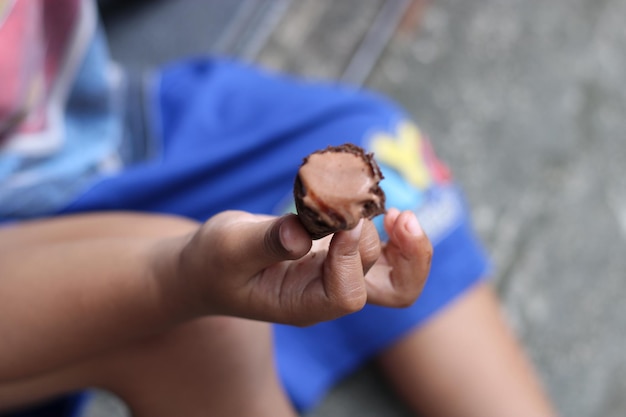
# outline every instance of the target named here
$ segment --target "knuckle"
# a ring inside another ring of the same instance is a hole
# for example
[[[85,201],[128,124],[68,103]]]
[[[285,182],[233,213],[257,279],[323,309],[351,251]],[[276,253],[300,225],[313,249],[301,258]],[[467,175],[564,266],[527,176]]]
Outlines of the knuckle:
[[[340,248],[338,252],[338,258],[339,262],[348,262],[353,259],[359,256],[359,247],[351,244],[344,243]]]
[[[421,294],[423,288],[424,280],[413,280],[410,282],[406,282],[402,285],[397,288],[393,295],[392,300],[391,298],[394,307],[403,308],[409,307],[414,304]]]
[[[365,291],[352,291],[352,292],[341,298],[337,306],[339,310],[342,314],[348,314],[356,312],[363,308],[367,300],[367,295]]]
[[[362,246],[360,253],[362,264],[367,268],[373,265],[377,261],[380,256],[382,251],[381,246],[377,241],[375,244],[367,244]]]
[[[418,294],[415,294],[411,292],[405,292],[396,299],[396,306],[399,308],[407,308],[413,305],[416,300],[417,300]]]
[[[403,307],[409,307],[413,305],[416,301],[419,295],[419,292],[414,292],[405,297],[402,304],[400,305]]]

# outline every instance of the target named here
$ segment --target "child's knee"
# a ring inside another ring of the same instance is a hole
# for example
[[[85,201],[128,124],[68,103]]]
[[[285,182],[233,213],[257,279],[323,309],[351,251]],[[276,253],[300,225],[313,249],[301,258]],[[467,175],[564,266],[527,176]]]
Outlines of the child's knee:
[[[140,343],[136,347],[129,349],[129,354],[141,356],[146,360],[150,360],[162,365],[175,362],[179,366],[189,365],[191,367],[203,366],[208,367],[218,367],[229,362],[252,362],[261,356],[271,354],[271,329],[269,324],[231,317],[217,316],[212,316],[194,320],[153,338]]]
[[[171,334],[177,340],[173,341],[186,348],[188,344],[193,345],[204,344],[206,349],[211,352],[223,351],[227,354],[248,351],[255,351],[265,348],[269,348],[271,344],[271,326],[266,323],[232,317],[220,316],[212,316],[198,319],[182,326]]]
[[[108,389],[127,399],[141,395],[143,388],[158,386],[162,388],[172,383],[171,389],[176,389],[176,384],[210,385],[226,379],[239,383],[261,381],[273,372],[271,330],[269,324],[228,317],[207,317],[190,322],[165,333],[143,341],[110,355],[101,362],[99,367],[103,376],[103,388]]]

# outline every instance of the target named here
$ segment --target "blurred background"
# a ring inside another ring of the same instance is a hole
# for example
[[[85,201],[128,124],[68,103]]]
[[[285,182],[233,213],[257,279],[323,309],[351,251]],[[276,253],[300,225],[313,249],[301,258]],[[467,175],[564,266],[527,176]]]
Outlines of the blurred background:
[[[139,72],[183,56],[203,54],[224,54],[309,78],[340,80],[380,91],[400,102],[432,140],[439,155],[447,162],[466,191],[473,213],[474,223],[496,263],[494,279],[510,320],[534,362],[560,413],[565,416],[607,417],[626,416],[626,170],[626,0],[198,0],[102,1],[100,5],[113,56],[127,68]],[[373,369],[364,369],[338,386],[311,416],[405,416],[409,414],[384,386]],[[89,417],[120,417],[129,415],[120,402],[102,392],[89,407]]]

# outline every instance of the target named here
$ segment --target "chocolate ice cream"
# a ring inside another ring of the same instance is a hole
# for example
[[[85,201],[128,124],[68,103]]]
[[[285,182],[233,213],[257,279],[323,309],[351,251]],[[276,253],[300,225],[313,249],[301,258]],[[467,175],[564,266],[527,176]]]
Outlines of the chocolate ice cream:
[[[370,219],[377,215],[385,212],[385,195],[379,184],[383,176],[371,153],[367,153],[361,148],[352,144],[346,144],[339,146],[331,147],[312,153],[304,159],[295,181],[294,194],[297,212],[301,222],[315,240],[340,230],[348,230],[354,228],[362,217]]]

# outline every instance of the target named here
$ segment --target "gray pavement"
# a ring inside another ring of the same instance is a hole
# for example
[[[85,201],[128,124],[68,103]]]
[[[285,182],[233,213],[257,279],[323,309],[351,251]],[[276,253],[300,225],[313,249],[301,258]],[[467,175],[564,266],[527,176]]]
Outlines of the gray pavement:
[[[418,33],[397,39],[388,51],[370,84],[392,95],[414,113],[464,185],[473,207],[476,226],[495,258],[497,282],[510,317],[541,372],[546,385],[563,416],[626,416],[626,360],[623,352],[626,345],[626,279],[625,179],[626,167],[626,92],[623,78],[626,73],[626,2],[619,0],[596,1],[505,1],[491,0],[458,2],[439,0],[428,9]]]
[[[552,398],[563,416],[606,417],[626,415],[626,357],[626,228],[626,21],[626,0],[463,0],[421,1],[427,5],[414,30],[407,23],[394,38],[366,84],[387,94],[403,104],[432,139],[438,152],[449,164],[465,190],[473,211],[474,224],[495,259],[495,282],[504,301],[507,314],[534,361]],[[325,0],[294,2],[256,59],[265,65],[316,78],[338,78],[381,1]],[[364,369],[335,389],[312,416],[408,416],[372,369]],[[90,417],[126,415],[119,404],[103,396],[92,406]],[[189,0],[190,8],[215,16],[207,4]],[[113,52],[124,56],[114,36]],[[326,13],[331,6],[337,13]]]

